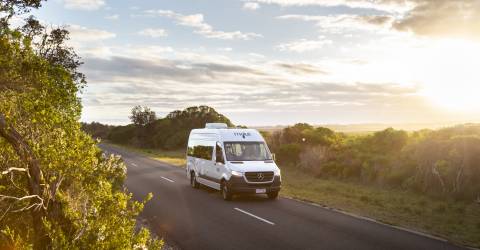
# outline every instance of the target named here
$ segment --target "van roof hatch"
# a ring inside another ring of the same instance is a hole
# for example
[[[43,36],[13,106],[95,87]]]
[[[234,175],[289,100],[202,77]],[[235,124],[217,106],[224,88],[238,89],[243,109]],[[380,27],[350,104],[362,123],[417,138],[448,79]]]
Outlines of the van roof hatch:
[[[210,129],[226,129],[228,128],[227,124],[223,123],[206,123],[205,128]]]

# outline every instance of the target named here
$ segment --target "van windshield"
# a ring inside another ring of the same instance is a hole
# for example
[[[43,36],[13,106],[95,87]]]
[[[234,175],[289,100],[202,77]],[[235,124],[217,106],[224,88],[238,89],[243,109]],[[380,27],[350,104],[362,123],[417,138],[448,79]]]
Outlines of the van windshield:
[[[228,161],[263,161],[272,159],[271,155],[267,147],[264,142],[224,142],[225,151],[226,157]]]

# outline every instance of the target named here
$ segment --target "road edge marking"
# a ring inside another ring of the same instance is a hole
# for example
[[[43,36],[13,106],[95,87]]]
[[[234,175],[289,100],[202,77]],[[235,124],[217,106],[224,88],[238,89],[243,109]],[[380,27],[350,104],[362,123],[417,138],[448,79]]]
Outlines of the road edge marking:
[[[404,227],[385,223],[375,219],[359,215],[349,212],[338,209],[321,204],[316,203],[311,201],[299,199],[294,197],[282,196],[283,198],[313,206],[342,214],[348,216],[358,219],[374,223],[381,225],[398,230],[413,234],[431,239],[451,244],[455,246],[473,250],[480,250],[480,248],[470,247],[472,246],[458,244],[454,242],[439,236],[432,235],[424,232],[418,231]]]
[[[264,222],[273,226],[274,225],[276,224],[270,221],[255,215],[239,208],[236,208],[235,206],[234,210],[235,210],[250,216]]]
[[[161,176],[161,178],[168,181],[172,183],[176,182],[168,178]]]
[[[139,166],[135,163],[130,163],[134,166],[137,167]]]

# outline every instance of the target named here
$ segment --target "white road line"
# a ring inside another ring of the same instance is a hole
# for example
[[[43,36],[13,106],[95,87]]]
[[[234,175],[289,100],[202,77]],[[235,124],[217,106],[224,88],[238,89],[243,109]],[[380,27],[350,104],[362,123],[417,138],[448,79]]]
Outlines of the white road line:
[[[133,166],[138,167],[138,165],[134,163],[132,163]]]
[[[162,176],[161,178],[168,181],[173,183],[174,181],[168,178]]]
[[[238,208],[233,208],[236,210],[243,213],[255,218],[264,222],[271,225],[275,225],[276,224],[272,222],[268,220],[267,220],[255,215],[243,210]]]

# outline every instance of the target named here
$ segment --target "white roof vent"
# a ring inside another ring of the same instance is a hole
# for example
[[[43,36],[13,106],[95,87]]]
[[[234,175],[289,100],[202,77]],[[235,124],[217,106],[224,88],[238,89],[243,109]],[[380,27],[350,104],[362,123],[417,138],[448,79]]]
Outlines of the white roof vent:
[[[206,123],[205,128],[210,129],[226,129],[228,128],[227,124],[223,123]]]

